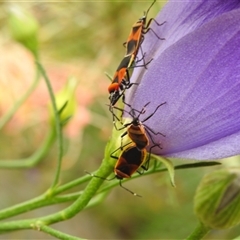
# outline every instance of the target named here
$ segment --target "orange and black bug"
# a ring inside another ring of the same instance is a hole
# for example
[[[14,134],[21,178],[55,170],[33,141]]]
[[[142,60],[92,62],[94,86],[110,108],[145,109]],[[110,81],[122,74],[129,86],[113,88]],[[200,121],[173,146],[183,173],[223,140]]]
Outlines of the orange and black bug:
[[[135,196],[141,197],[141,196],[122,186],[122,182],[121,181],[126,178],[130,178],[135,172],[142,174],[143,172],[148,170],[149,162],[151,155],[152,148],[156,147],[156,145],[152,146],[148,154],[145,148],[140,151],[139,150],[134,143],[130,142],[131,143],[128,143],[122,147],[120,147],[113,152],[110,156],[115,159],[117,160],[117,161],[114,168],[114,172],[115,176],[113,178],[109,179],[94,175],[87,172],[89,174],[94,177],[95,177],[110,181],[116,178],[119,180],[119,185],[126,190],[131,193]],[[121,149],[122,151],[119,157],[115,156],[114,154]],[[140,171],[141,168],[143,171]]]
[[[117,157],[113,155],[115,152],[119,150],[120,149],[115,150],[111,155],[111,157],[117,160],[117,162],[114,168],[115,178],[119,179],[119,182],[120,186],[131,193],[136,196],[140,196],[139,195],[122,186],[121,181],[125,178],[129,178],[136,172],[140,173],[142,172],[138,171],[141,166],[142,168],[145,172],[148,168],[149,157],[146,161],[147,152],[146,149],[139,151],[135,144],[131,144],[126,148],[123,151],[120,156],[121,157]]]
[[[136,196],[140,196],[139,195],[122,186],[121,181],[121,180],[125,178],[130,178],[136,171],[140,174],[144,173],[140,171],[140,167],[141,169],[142,167],[143,171],[147,171],[149,166],[149,161],[151,157],[151,153],[153,148],[160,145],[153,145],[150,149],[148,155],[146,148],[139,150],[133,142],[131,142],[127,144],[124,147],[126,146],[119,157],[114,156],[114,153],[123,148],[121,147],[119,148],[114,151],[111,155],[111,157],[117,160],[117,162],[114,168],[115,178],[119,179],[120,180],[119,185],[123,188],[131,193]]]
[[[132,64],[135,60],[136,56],[141,45],[144,40],[144,36],[148,31],[152,31],[158,39],[163,40],[165,39],[163,38],[161,38],[149,27],[152,21],[153,21],[159,26],[163,25],[165,22],[160,24],[153,18],[149,19],[147,23],[147,16],[149,11],[156,1],[156,0],[153,1],[153,2],[148,9],[140,19],[133,25],[127,40],[123,45],[126,47],[126,56],[132,55],[131,56],[130,64]]]
[[[149,26],[152,21],[155,21],[159,26],[163,24],[157,23],[152,17],[146,24],[147,15],[152,5],[157,1],[155,0],[141,18],[134,24],[127,40],[124,44],[127,50],[125,55],[115,73],[111,84],[109,85],[108,90],[110,94],[109,99],[110,99],[110,103],[113,107],[122,95],[124,103],[124,94],[125,90],[130,88],[134,83],[130,83],[129,69],[134,67],[138,67],[142,66],[146,67],[152,60],[152,58],[149,62],[145,63],[144,58],[144,53],[142,59],[138,60],[137,62],[143,60],[145,64],[137,66],[136,65],[136,56],[141,45],[144,39],[144,35],[151,29],[159,39],[164,39],[158,36]],[[111,107],[110,110],[111,112]]]
[[[155,133],[151,128],[144,124],[147,120],[151,118],[162,105],[166,104],[166,102],[159,104],[156,108],[153,113],[152,113],[144,119],[140,121],[140,115],[144,114],[145,112],[145,108],[151,103],[149,102],[145,104],[141,111],[138,111],[134,109],[130,109],[132,110],[127,113],[132,117],[132,121],[129,123],[124,124],[123,127],[119,128],[115,127],[117,130],[121,130],[127,127],[127,131],[122,134],[121,136],[122,140],[124,136],[128,135],[128,136],[136,145],[136,146],[140,151],[145,148],[149,145],[149,140],[148,136],[149,136],[153,144],[160,147],[160,145],[155,143],[154,142],[152,138],[151,133],[155,135],[159,134],[165,137],[165,135],[159,132]],[[128,112],[125,110],[117,107],[113,107],[119,110],[123,112]],[[140,113],[136,117],[136,112]]]

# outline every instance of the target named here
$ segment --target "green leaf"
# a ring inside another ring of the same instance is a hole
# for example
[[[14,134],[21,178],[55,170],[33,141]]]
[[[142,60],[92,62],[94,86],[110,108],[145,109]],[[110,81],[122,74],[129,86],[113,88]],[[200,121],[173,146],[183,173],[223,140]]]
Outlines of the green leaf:
[[[160,161],[164,164],[168,171],[170,179],[170,181],[173,187],[176,187],[174,178],[175,174],[174,169],[175,171],[173,163],[168,159],[164,157],[160,156],[162,157],[156,155],[152,155],[153,159],[154,157],[155,159]]]

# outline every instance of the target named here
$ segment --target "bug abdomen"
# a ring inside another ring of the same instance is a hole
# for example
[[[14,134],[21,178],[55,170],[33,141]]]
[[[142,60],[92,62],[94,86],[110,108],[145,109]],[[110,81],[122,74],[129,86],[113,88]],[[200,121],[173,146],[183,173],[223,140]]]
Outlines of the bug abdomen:
[[[145,132],[144,128],[140,127],[142,126],[137,126],[131,125],[128,129],[128,135],[132,141],[136,144],[136,147],[140,150],[144,149],[149,143],[148,139]]]

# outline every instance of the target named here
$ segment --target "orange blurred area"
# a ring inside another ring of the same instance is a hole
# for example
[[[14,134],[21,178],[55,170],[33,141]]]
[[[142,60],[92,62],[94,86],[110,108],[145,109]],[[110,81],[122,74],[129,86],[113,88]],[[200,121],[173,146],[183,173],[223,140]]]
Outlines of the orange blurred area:
[[[97,79],[100,74],[98,70],[89,72],[85,62],[79,61],[75,61],[71,63],[54,62],[53,60],[46,60],[46,70],[52,85],[54,92],[57,92],[63,88],[69,77],[74,76],[78,81],[78,86],[76,92],[76,97],[78,105],[78,108],[70,123],[67,127],[66,133],[73,137],[79,129],[90,123],[91,119],[91,115],[88,108],[96,99],[107,94],[106,93],[107,81]],[[18,43],[11,42],[0,45],[0,69],[2,69],[0,73],[0,83],[1,95],[0,102],[1,110],[1,115],[4,115],[7,111],[26,91],[30,86],[35,76],[35,69],[34,60],[30,53]],[[22,128],[40,123],[40,122],[48,120],[48,111],[47,106],[50,102],[49,94],[47,90],[45,82],[42,80],[36,89],[16,113],[11,121],[6,125],[6,129],[9,133],[18,131]],[[73,131],[72,127],[75,127],[75,131]],[[97,69],[95,65],[93,68]]]

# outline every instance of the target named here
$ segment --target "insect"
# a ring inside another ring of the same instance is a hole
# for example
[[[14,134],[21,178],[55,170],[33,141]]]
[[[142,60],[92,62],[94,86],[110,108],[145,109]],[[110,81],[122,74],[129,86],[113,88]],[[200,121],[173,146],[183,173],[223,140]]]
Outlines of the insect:
[[[159,26],[163,25],[166,22],[164,22],[160,24],[153,18],[149,19],[147,23],[147,16],[149,11],[156,1],[156,0],[153,1],[153,2],[148,9],[140,19],[133,25],[127,40],[123,45],[126,47],[126,56],[127,56],[131,55],[130,64],[131,65],[135,60],[137,54],[141,45],[144,40],[144,36],[147,32],[152,31],[157,38],[161,40],[164,40],[164,38],[160,38],[155,32],[152,28],[149,27],[152,21],[153,21]]]
[[[119,179],[119,185],[123,188],[131,193],[135,196],[137,196],[141,197],[141,196],[122,186],[121,181],[125,178],[130,178],[136,171],[140,174],[144,173],[140,171],[140,167],[143,171],[147,171],[149,166],[149,161],[151,157],[151,153],[153,148],[159,146],[158,144],[153,145],[150,149],[148,154],[146,148],[139,150],[136,145],[132,142],[130,142],[125,145],[120,157],[114,156],[114,153],[118,151],[120,149],[122,149],[122,147],[119,148],[114,151],[111,155],[111,157],[117,160],[117,163],[116,163],[114,168],[115,178]]]
[[[151,118],[162,105],[166,104],[166,102],[164,102],[158,105],[154,111],[154,112],[141,121],[140,120],[140,115],[144,114],[146,110],[146,107],[151,103],[149,102],[145,104],[141,111],[138,111],[134,109],[130,109],[132,110],[128,112],[126,110],[116,107],[113,108],[120,110],[123,115],[123,112],[127,112],[132,118],[132,121],[129,123],[123,124],[123,127],[119,128],[115,127],[117,130],[121,130],[125,128],[128,129],[120,136],[122,140],[124,136],[128,135],[128,136],[136,145],[139,151],[143,150],[145,148],[149,145],[149,139],[148,137],[149,136],[153,144],[159,146],[160,148],[159,144],[154,143],[154,141],[150,133],[157,135],[159,134],[165,137],[165,135],[159,132],[155,133],[151,128],[144,124],[147,120]],[[140,113],[136,117],[136,112]],[[147,137],[146,133],[149,133]]]
[[[133,142],[131,142],[126,144],[122,147],[120,147],[110,154],[111,158],[116,159],[117,161],[114,168],[114,172],[115,176],[112,178],[108,179],[86,172],[89,174],[94,177],[101,178],[101,179],[110,181],[116,178],[116,179],[120,180],[119,181],[120,188],[121,187],[135,196],[142,197],[136,193],[135,193],[122,185],[122,180],[126,178],[130,178],[135,172],[142,174],[143,172],[148,170],[150,157],[151,157],[151,152],[154,147],[156,147],[156,145],[152,146],[150,149],[149,154],[145,148],[140,151],[139,150]],[[114,154],[121,149],[122,151],[119,157],[115,156]],[[139,171],[142,169],[143,171]]]
[[[152,5],[157,1],[155,0],[141,18],[134,24],[126,42],[124,44],[127,50],[125,55],[118,67],[115,73],[111,84],[109,85],[108,90],[110,94],[109,99],[110,99],[110,103],[113,107],[119,99],[123,96],[123,103],[124,101],[124,94],[125,90],[130,88],[134,83],[130,83],[129,68],[138,67],[142,66],[146,67],[152,60],[152,58],[149,62],[145,63],[144,58],[145,54],[141,54],[144,56],[136,62],[136,57],[139,49],[144,39],[144,35],[151,29],[159,39],[164,39],[159,37],[149,26],[153,19],[159,26],[163,24],[157,23],[152,17],[146,24],[147,15]],[[140,61],[143,60],[144,64],[136,66],[136,63]],[[111,112],[111,107],[110,110]]]
[[[119,158],[113,155],[115,152],[119,150],[120,149],[115,150],[111,155],[111,157],[117,160],[117,162],[114,168],[115,178],[119,179],[119,185],[123,188],[131,193],[135,196],[141,196],[137,194],[126,188],[122,186],[121,181],[125,178],[130,178],[137,170],[140,174],[142,172],[138,171],[140,167],[144,170],[146,171],[148,168],[149,157],[148,159],[146,159],[147,153],[146,149],[139,151],[135,144],[132,143],[132,144],[122,151],[122,152]]]

